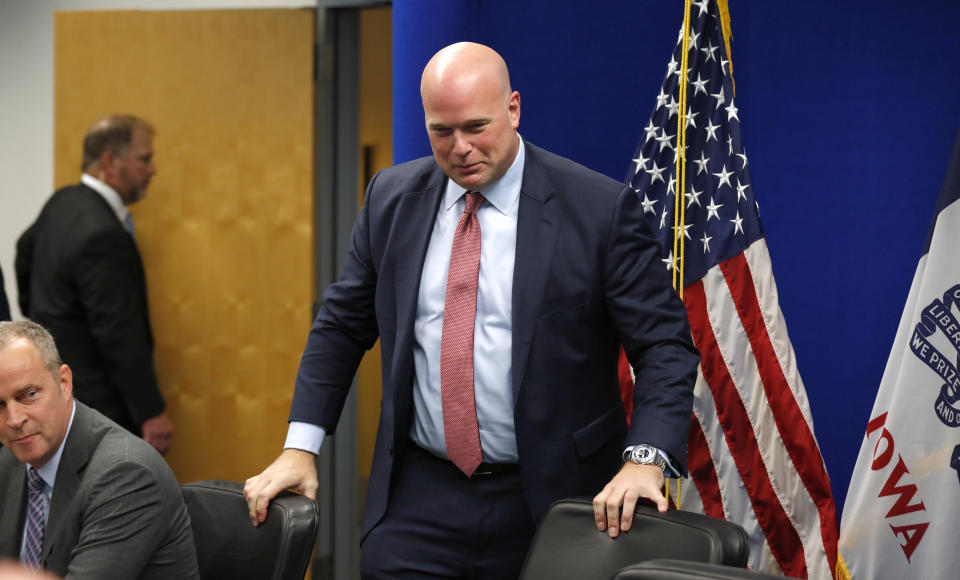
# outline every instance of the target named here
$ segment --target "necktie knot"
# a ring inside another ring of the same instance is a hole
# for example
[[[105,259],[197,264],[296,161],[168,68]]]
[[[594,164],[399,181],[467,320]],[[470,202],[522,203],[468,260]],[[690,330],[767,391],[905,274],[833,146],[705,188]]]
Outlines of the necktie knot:
[[[465,204],[464,213],[471,214],[477,212],[476,211],[485,199],[480,192],[467,191],[465,195],[466,202]]]
[[[128,212],[124,220],[124,227],[130,236],[135,238],[135,232],[134,221],[132,215]]]
[[[30,467],[27,472],[28,478],[28,490],[32,493],[42,493],[44,489],[45,483],[38,473],[37,469]]]

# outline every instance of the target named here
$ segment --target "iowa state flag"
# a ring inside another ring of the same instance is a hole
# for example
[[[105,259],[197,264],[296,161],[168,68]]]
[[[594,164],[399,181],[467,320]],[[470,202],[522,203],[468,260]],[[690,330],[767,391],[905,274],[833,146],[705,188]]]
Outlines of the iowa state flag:
[[[842,518],[840,548],[849,576],[855,579],[960,578],[960,358],[960,134],[938,203],[937,210],[921,256],[854,470]]]

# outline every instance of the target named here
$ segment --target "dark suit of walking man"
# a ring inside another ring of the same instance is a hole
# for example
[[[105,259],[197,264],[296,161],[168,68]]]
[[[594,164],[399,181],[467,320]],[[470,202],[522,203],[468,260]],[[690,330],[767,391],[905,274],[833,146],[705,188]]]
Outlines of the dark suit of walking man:
[[[69,366],[61,364],[51,335],[31,321],[0,323],[0,441],[4,446],[0,455],[0,558],[21,558],[26,564],[41,566],[71,580],[198,578],[196,555],[188,514],[176,480],[162,457],[146,443],[72,397],[72,373]],[[32,528],[30,478],[43,480],[44,508],[36,513],[46,521]],[[28,538],[37,538],[32,549]]]
[[[164,454],[171,446],[173,429],[156,379],[144,270],[132,230],[132,218],[126,206],[141,200],[156,169],[153,163],[153,129],[146,121],[129,115],[114,115],[94,123],[84,139],[83,175],[79,184],[60,189],[48,200],[37,219],[18,240],[16,264],[20,303],[24,315],[46,327],[54,335],[64,359],[74,370],[78,398],[144,439]]]
[[[433,156],[383,170],[371,181],[340,281],[328,288],[302,359],[292,407],[287,449],[266,471],[248,480],[245,490],[254,523],[262,521],[267,501],[283,488],[295,487],[312,496],[318,487],[313,458],[317,443],[300,446],[300,434],[317,426],[324,434],[334,430],[358,362],[379,336],[382,350],[383,401],[363,524],[362,574],[372,578],[508,578],[517,576],[537,520],[551,502],[566,496],[594,495],[598,528],[614,535],[628,529],[637,498],[648,498],[665,511],[662,462],[623,463],[625,446],[653,445],[678,471],[685,471],[686,442],[698,356],[692,344],[683,306],[672,290],[635,193],[612,180],[527,143],[517,135],[521,105],[500,55],[481,45],[462,43],[441,50],[424,69],[421,91]],[[484,195],[475,213],[482,233],[473,339],[475,399],[483,463],[475,471],[454,465],[445,405],[445,324],[448,267],[458,255],[458,218],[471,191]],[[637,374],[636,407],[628,430],[617,386],[617,353],[622,342]]]

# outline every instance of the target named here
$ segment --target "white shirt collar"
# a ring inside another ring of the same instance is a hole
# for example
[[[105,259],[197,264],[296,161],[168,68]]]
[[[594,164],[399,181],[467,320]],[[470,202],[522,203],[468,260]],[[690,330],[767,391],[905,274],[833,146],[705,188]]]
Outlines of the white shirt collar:
[[[119,194],[110,186],[104,182],[84,172],[81,177],[81,182],[91,188],[98,192],[114,211],[121,224],[125,225],[129,211],[125,206]]]
[[[44,465],[37,469],[37,472],[46,485],[46,492],[51,492],[53,488],[62,454],[76,414],[76,402],[73,400],[72,405],[71,414],[65,434],[55,454]]]
[[[480,190],[486,200],[504,215],[510,214],[511,210],[516,208],[516,203],[519,197],[522,182],[525,159],[525,148],[522,138],[517,134],[519,144],[517,153],[512,164],[500,179],[487,185]],[[443,203],[443,207],[448,210],[460,199],[467,190],[448,178]]]

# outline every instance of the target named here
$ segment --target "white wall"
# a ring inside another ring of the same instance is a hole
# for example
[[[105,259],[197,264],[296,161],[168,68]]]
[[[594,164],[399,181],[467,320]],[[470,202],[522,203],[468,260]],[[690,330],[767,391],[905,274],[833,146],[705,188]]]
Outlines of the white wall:
[[[116,9],[175,10],[195,9],[313,7],[318,3],[314,0],[0,0],[0,263],[5,279],[6,291],[15,319],[19,313],[13,264],[16,238],[33,221],[53,189],[53,79],[54,73],[53,50],[53,12],[64,10],[112,10]]]

